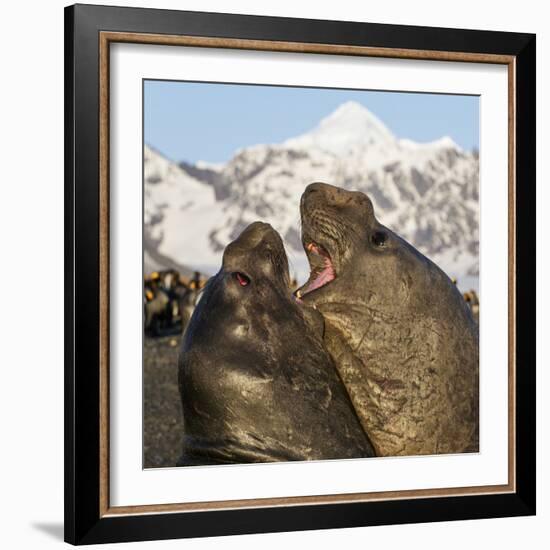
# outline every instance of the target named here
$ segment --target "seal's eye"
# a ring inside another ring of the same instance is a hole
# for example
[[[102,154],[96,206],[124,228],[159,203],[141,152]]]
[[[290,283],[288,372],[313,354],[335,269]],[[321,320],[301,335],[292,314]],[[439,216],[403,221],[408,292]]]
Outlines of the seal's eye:
[[[239,272],[235,272],[234,275],[237,280],[242,287],[247,286],[250,282],[250,278],[245,275],[244,274]]]
[[[372,236],[372,242],[378,247],[384,247],[387,241],[387,234],[384,232],[380,231],[376,231]]]

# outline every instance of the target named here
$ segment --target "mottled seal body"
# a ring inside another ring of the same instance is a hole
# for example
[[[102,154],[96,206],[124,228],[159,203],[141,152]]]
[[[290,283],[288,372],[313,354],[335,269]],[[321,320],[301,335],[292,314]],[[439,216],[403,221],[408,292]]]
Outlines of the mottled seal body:
[[[376,220],[371,200],[364,193],[347,191],[326,184],[316,183],[307,187],[301,200],[302,238],[312,270],[310,280],[297,292],[305,304],[315,305],[325,318],[325,343],[334,360],[362,423],[378,455],[386,456],[468,452],[478,450],[478,330],[467,306],[455,286],[443,271],[404,240]]]
[[[269,225],[255,222],[225,249],[222,268],[208,283],[187,328],[179,358],[179,383],[184,416],[184,451],[181,464],[234,463],[347,458],[373,456],[373,450],[322,340],[323,317],[316,312],[297,305],[290,292],[287,258],[280,237]]]

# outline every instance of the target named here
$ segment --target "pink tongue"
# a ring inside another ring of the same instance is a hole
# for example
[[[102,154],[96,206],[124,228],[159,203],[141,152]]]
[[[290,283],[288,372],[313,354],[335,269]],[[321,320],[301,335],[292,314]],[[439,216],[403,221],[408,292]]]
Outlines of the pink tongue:
[[[321,273],[307,286],[306,292],[309,292],[319,288],[324,285],[331,281],[335,278],[334,270],[329,260],[325,260],[325,267]]]

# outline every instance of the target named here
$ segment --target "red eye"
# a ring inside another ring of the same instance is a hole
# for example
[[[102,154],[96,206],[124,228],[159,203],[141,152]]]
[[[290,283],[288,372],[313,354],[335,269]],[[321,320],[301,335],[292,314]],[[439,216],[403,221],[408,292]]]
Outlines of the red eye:
[[[250,283],[250,279],[245,275],[239,272],[237,272],[236,271],[235,276],[241,286],[246,286]]]

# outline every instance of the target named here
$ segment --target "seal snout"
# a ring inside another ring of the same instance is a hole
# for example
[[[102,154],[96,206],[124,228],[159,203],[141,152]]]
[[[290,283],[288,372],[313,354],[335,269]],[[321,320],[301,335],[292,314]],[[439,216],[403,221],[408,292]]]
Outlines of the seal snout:
[[[241,287],[247,286],[259,277],[265,277],[271,274],[275,276],[286,284],[289,278],[288,269],[288,263],[282,240],[279,235],[269,223],[255,222],[245,228],[237,239],[230,243],[225,249],[223,259],[223,270],[234,278]]]
[[[367,229],[376,225],[372,203],[366,194],[358,191],[351,191],[321,182],[314,182],[306,187],[301,198],[302,241],[310,266],[310,277],[306,284],[297,291],[298,298],[313,291],[321,289],[336,279],[344,263],[349,261],[350,251],[361,239]]]
[[[261,245],[262,241],[276,245],[280,245],[282,248],[282,241],[279,235],[271,225],[265,222],[255,221],[246,227],[235,241],[230,245],[237,245],[244,249],[250,249]]]
[[[327,201],[330,190],[333,186],[320,182],[316,182],[308,185],[305,189],[302,195],[300,205],[302,212],[309,206],[313,203],[321,201],[323,202]]]
[[[373,207],[369,198],[363,193],[359,191],[350,191],[328,184],[321,182],[315,182],[308,185],[304,191],[301,200],[301,207],[302,213],[312,209],[326,207],[340,208],[351,207],[356,207],[367,210],[369,215],[373,215]]]

